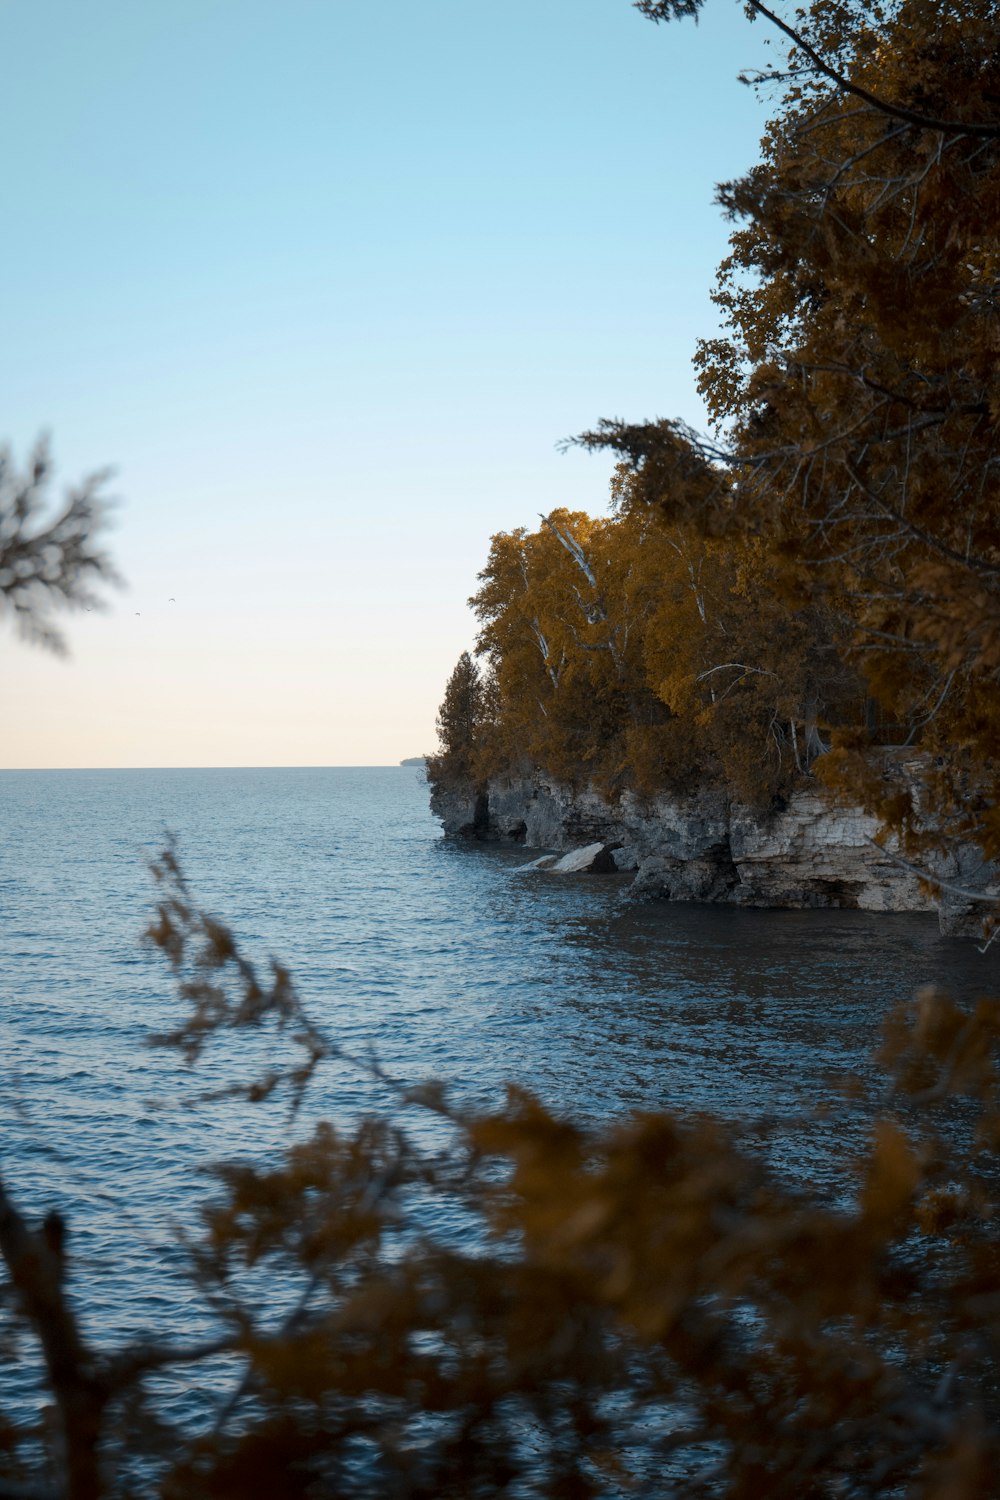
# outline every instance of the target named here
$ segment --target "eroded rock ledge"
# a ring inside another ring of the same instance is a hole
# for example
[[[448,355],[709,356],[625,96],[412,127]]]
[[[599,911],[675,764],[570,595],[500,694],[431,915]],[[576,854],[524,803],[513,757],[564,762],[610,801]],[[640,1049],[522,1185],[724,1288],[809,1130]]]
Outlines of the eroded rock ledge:
[[[768,908],[843,907],[885,912],[938,910],[942,932],[977,933],[984,906],[946,891],[938,901],[922,891],[918,878],[873,844],[877,821],[859,810],[834,805],[819,787],[796,791],[784,806],[763,817],[713,791],[685,798],[663,795],[643,800],[627,792],[613,805],[592,790],[575,790],[540,775],[533,778],[494,778],[485,789],[455,785],[432,788],[431,807],[443,824],[446,836],[518,843],[535,850],[564,851],[601,844],[609,856],[594,867],[635,873],[631,891],[639,896]],[[967,890],[991,888],[997,875],[973,848],[939,861],[932,873]]]

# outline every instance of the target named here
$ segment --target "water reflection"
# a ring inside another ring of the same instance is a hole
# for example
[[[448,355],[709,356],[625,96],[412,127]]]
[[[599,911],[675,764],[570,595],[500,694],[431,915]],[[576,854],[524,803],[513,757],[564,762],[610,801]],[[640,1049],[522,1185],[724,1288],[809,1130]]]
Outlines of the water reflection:
[[[965,998],[1000,988],[999,953],[938,936],[934,918],[841,912],[776,913],[627,901],[628,878],[513,873],[525,851],[447,844],[427,810],[426,789],[408,770],[44,773],[0,776],[6,823],[4,868],[0,873],[7,1003],[0,1021],[7,1071],[0,1079],[5,1175],[26,1208],[40,1213],[54,1200],[70,1207],[80,1266],[103,1261],[116,1244],[115,1216],[125,1204],[157,1243],[174,1217],[185,1221],[205,1187],[196,1168],[218,1155],[267,1154],[288,1137],[287,1115],[228,1104],[200,1111],[149,1110],[148,1099],[174,1100],[194,1085],[175,1058],[143,1049],[144,1034],[176,1024],[177,1003],[162,965],[136,947],[149,896],[143,860],[173,828],[195,890],[208,907],[229,920],[253,957],[275,953],[290,964],[314,1019],[357,1052],[374,1043],[386,1066],[401,1078],[453,1078],[459,1097],[484,1108],[496,1104],[510,1078],[569,1113],[600,1121],[632,1109],[666,1108],[780,1122],[765,1144],[781,1171],[839,1192],[852,1154],[862,1148],[882,1079],[872,1059],[886,1013],[923,983],[938,983]],[[329,1069],[298,1126],[320,1113],[342,1119],[386,1101],[376,1088],[343,1069]],[[149,1315],[148,1255],[117,1271],[132,1300],[119,1314],[123,1326],[139,1326]],[[202,1070],[200,1084],[229,1083],[251,1060],[235,1042]],[[816,1107],[840,1108],[835,1078],[845,1072],[860,1076],[866,1090],[850,1111],[815,1120]]]
[[[874,1059],[887,1015],[925,984],[938,984],[967,1001],[1000,988],[996,953],[980,954],[972,942],[940,937],[933,916],[832,911],[770,912],[677,904],[628,902],[625,879],[512,872],[523,852],[487,850],[448,851],[447,860],[461,858],[481,900],[482,963],[503,965],[504,933],[517,931],[539,965],[529,1008],[515,987],[497,1032],[509,1031],[515,1014],[535,1023],[520,1032],[516,1076],[572,1111],[598,1118],[629,1109],[658,1107],[723,1114],[733,1119],[783,1122],[781,1140],[769,1139],[768,1149],[785,1172],[836,1188],[865,1141],[873,1108],[883,1102],[884,1078]],[[861,1092],[844,1113],[842,1080],[860,1080]]]

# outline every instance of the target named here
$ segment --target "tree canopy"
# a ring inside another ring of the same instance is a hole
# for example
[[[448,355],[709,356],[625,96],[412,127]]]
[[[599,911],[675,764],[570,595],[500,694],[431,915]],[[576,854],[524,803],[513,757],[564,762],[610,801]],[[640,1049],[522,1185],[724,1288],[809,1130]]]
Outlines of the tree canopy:
[[[993,794],[1000,751],[1000,597],[1000,412],[997,224],[1000,220],[1000,11],[995,3],[912,0],[885,6],[815,0],[786,31],[794,44],[780,81],[785,97],[764,138],[762,160],[743,178],[720,188],[720,201],[737,225],[715,291],[725,330],[698,348],[699,385],[718,428],[712,443],[673,423],[603,422],[581,441],[614,449],[627,461],[636,495],[673,522],[689,521],[708,533],[764,539],[788,598],[820,604],[841,621],[849,660],[872,695],[923,753],[924,798],[910,797],[866,755],[863,728],[840,733],[826,771],[863,792],[916,848],[933,839],[971,838],[991,857],[1000,852],[1000,815]],[[657,20],[696,8],[645,3],[638,7]],[[765,6],[747,8],[773,20]]]
[[[777,589],[778,575],[768,549],[757,537],[706,538],[692,523],[667,524],[638,496],[635,478],[623,468],[616,481],[614,515],[599,519],[564,510],[554,510],[534,533],[523,528],[495,536],[472,603],[481,625],[476,648],[488,664],[488,708],[485,701],[474,760],[477,776],[537,768],[574,784],[589,780],[613,796],[628,786],[642,793],[722,785],[744,802],[765,805],[808,771],[825,748],[821,726],[860,722],[865,711],[864,689],[838,648],[838,618],[817,602],[790,603]],[[429,768],[433,780],[449,779],[447,754]]]

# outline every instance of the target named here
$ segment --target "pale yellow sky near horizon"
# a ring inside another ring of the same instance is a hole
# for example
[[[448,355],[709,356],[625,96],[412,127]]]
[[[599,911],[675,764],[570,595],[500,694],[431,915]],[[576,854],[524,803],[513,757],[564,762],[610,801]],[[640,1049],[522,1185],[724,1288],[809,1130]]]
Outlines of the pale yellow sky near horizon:
[[[111,594],[109,612],[63,616],[71,655],[61,659],[17,640],[9,629],[0,647],[7,702],[15,708],[0,727],[0,763],[9,768],[53,767],[387,764],[434,749],[434,712],[450,668],[470,630],[463,598],[454,599],[452,627],[445,629],[422,608],[420,591],[448,586],[446,563],[434,579],[424,564],[418,589],[400,559],[384,559],[380,575],[396,602],[392,609],[367,591],[364,557],[341,554],[342,564],[304,564],[274,543],[269,568],[240,567],[231,555],[221,580],[208,569],[183,565],[135,567],[129,591]],[[270,570],[287,579],[279,586],[265,576]],[[263,545],[260,537],[246,541],[251,550]]]
[[[416,523],[398,518],[383,530],[344,526],[334,505],[319,515],[303,505],[314,546],[309,556],[295,528],[275,528],[265,505],[245,510],[239,529],[220,525],[208,512],[185,517],[182,537],[162,521],[163,507],[122,506],[107,542],[127,586],[105,591],[107,610],[54,616],[66,636],[70,655],[59,658],[18,638],[8,619],[0,622],[0,672],[8,712],[0,718],[0,768],[35,768],[390,764],[435,750],[435,712],[458,654],[472,646],[475,624],[465,602],[489,541],[450,532],[432,550]],[[608,467],[578,454],[567,470]],[[596,508],[605,486],[591,484]]]

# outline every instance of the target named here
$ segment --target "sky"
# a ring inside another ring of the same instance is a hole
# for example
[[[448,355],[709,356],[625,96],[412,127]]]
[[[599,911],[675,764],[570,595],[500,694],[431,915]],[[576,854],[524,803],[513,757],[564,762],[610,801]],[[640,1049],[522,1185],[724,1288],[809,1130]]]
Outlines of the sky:
[[[709,292],[730,231],[714,201],[714,186],[753,164],[767,111],[735,75],[770,59],[762,27],[746,22],[740,0],[710,0],[701,22],[654,26],[621,0],[141,0],[0,0],[0,136],[6,208],[0,312],[0,437],[21,461],[47,431],[56,463],[53,503],[83,474],[113,466],[110,550],[126,582],[101,613],[63,615],[71,654],[63,661],[26,644],[2,621],[0,767],[384,765],[434,749],[436,709],[458,654],[474,645],[476,625],[467,603],[495,532],[528,526],[555,506],[603,512],[613,460],[556,445],[604,417],[677,417],[704,426],[691,363],[696,341],[718,327]]]

